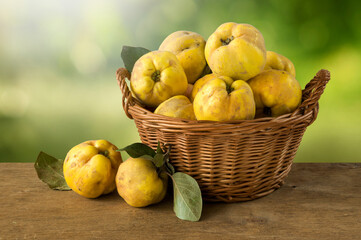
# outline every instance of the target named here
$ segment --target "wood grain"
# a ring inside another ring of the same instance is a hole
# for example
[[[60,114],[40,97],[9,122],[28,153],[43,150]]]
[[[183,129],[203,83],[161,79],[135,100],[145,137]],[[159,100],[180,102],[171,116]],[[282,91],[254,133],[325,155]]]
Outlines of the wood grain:
[[[294,164],[285,184],[280,189],[265,197],[252,201],[240,203],[205,203],[202,217],[200,222],[188,222],[177,219],[172,210],[172,197],[168,196],[162,203],[145,208],[134,208],[129,206],[120,198],[116,192],[93,200],[84,198],[71,191],[65,192],[51,190],[37,178],[36,173],[31,163],[0,163],[0,239],[185,239],[344,239],[361,239],[361,164],[317,164],[313,163],[301,164]]]

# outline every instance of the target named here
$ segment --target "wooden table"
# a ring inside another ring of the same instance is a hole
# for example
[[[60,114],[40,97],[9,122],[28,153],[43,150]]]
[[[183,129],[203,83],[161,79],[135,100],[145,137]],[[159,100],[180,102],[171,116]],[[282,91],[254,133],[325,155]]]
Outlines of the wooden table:
[[[129,206],[120,198],[116,192],[93,200],[84,198],[71,191],[63,192],[50,189],[38,179],[32,163],[0,163],[0,239],[128,239],[278,239],[361,239],[361,163],[355,164],[294,164],[285,184],[278,190],[268,196],[248,202],[227,204],[221,203],[205,203],[200,223],[179,220],[174,214],[172,208],[172,197],[168,196],[162,203],[144,208],[134,208]]]

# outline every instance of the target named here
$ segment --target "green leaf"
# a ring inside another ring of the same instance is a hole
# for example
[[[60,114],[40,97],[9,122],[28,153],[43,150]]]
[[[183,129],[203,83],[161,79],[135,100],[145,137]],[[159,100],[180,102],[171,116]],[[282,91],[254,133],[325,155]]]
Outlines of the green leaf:
[[[156,167],[159,168],[162,166],[163,166],[164,162],[164,154],[160,153],[156,153],[155,157],[154,155],[154,159],[153,161]]]
[[[123,46],[121,54],[121,57],[123,61],[125,67],[131,74],[134,65],[137,60],[142,56],[147,53],[151,51],[149,50],[141,47]]]
[[[160,145],[160,141],[158,141],[158,145],[157,148],[156,153],[163,154],[163,152]]]
[[[43,152],[40,152],[34,166],[36,170],[38,177],[52,189],[57,190],[71,190],[67,184],[63,175],[63,160],[59,159],[57,159]]]
[[[135,143],[118,150],[116,151],[126,151],[132,158],[136,158],[140,157],[144,155],[148,155],[152,157],[154,157],[156,153],[155,152],[153,149],[145,144],[141,143]]]
[[[154,160],[154,158],[149,155],[143,155],[138,158],[143,158],[149,160],[153,162]]]
[[[174,195],[174,211],[177,217],[183,220],[193,221],[197,221],[200,219],[202,210],[202,198],[200,189],[198,184],[195,179],[190,176],[186,174],[181,172],[177,172],[171,176],[173,181]]]

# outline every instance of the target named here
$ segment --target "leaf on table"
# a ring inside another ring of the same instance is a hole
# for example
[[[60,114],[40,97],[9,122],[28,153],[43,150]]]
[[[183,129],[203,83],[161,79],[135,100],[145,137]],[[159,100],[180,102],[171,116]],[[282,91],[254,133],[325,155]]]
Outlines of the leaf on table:
[[[137,158],[142,156],[144,155],[148,155],[152,157],[154,157],[156,153],[155,152],[153,149],[145,144],[141,143],[134,143],[121,149],[116,150],[119,151],[126,151],[130,157],[131,156],[133,158]]]
[[[142,56],[147,53],[151,51],[142,47],[123,46],[121,54],[121,57],[123,61],[125,67],[131,74],[134,65],[137,60]]]
[[[36,170],[38,177],[52,189],[57,190],[71,190],[67,184],[63,175],[63,160],[59,159],[57,159],[43,152],[40,152],[34,166]]]
[[[176,172],[176,173],[172,175],[174,194],[174,211],[177,217],[183,220],[194,221],[199,221],[202,211],[202,198],[200,189],[198,184],[195,179],[188,175],[184,173],[180,172]]]

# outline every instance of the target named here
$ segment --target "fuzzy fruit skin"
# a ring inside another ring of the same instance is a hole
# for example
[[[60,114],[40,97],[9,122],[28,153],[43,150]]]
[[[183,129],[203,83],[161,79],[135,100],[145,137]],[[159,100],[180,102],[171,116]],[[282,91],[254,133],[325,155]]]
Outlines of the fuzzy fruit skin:
[[[215,78],[217,78],[217,75],[212,73],[213,74],[208,74],[197,80],[194,85],[192,91],[190,100],[193,102],[195,98],[196,95],[205,84],[209,81]],[[218,76],[218,78],[220,78],[226,82],[227,84],[231,85],[233,81],[231,78],[224,76]]]
[[[184,70],[187,77],[188,83],[193,83],[199,78],[203,71],[206,65],[206,62],[204,54],[205,42],[204,38],[199,34],[194,32],[186,31],[178,31],[169,35],[160,45],[159,50],[163,51],[167,51],[171,52],[176,55],[182,66]]]
[[[161,103],[171,97],[177,95],[184,94],[187,89],[188,85],[187,79],[184,71],[179,61],[173,53],[164,51],[153,51],[144,55],[135,62],[131,76],[130,87],[135,96],[146,105],[150,107],[156,107]]]
[[[137,207],[143,207],[160,202],[165,196],[167,188],[168,180],[168,176],[163,170],[158,174],[155,166],[152,161],[141,157],[139,158],[130,158],[125,161],[119,168],[116,177],[116,182],[117,190],[119,194],[130,206]]]
[[[167,100],[160,104],[154,112],[156,114],[158,114],[171,117],[187,119],[192,120],[196,120],[195,113],[194,115],[193,105],[187,97],[183,95],[177,95]]]
[[[257,112],[257,117],[261,117],[265,116],[265,108],[268,108],[267,113],[270,110],[272,117],[276,117],[284,114],[293,112],[300,104],[302,99],[302,90],[300,85],[298,81],[289,73],[285,71],[271,69],[263,72],[254,78],[248,81],[249,84],[254,94],[256,104]]]
[[[267,51],[267,57],[266,64],[264,70],[271,70],[269,69],[281,70],[285,71],[289,73],[290,73],[294,78],[296,74],[294,65],[289,59],[282,55],[272,51]]]
[[[260,31],[251,25],[247,24],[240,24],[229,22],[230,23],[225,23],[219,26],[216,30],[208,39],[205,48],[205,56],[209,66],[214,74],[231,77],[233,79],[241,79],[246,81],[263,71],[266,61],[266,52],[264,39]]]
[[[193,104],[195,113],[197,120],[225,121],[236,120],[253,119],[255,115],[255,104],[252,90],[246,82],[242,80],[236,80],[230,85],[220,78],[216,78],[209,81],[200,89],[195,98]]]
[[[103,194],[111,193],[115,188],[115,177],[118,167],[122,162],[122,158],[120,153],[116,151],[118,147],[105,140],[90,140],[75,146],[68,152],[64,161],[63,168],[64,177],[69,187],[74,191],[82,196],[89,198],[95,198]]]

